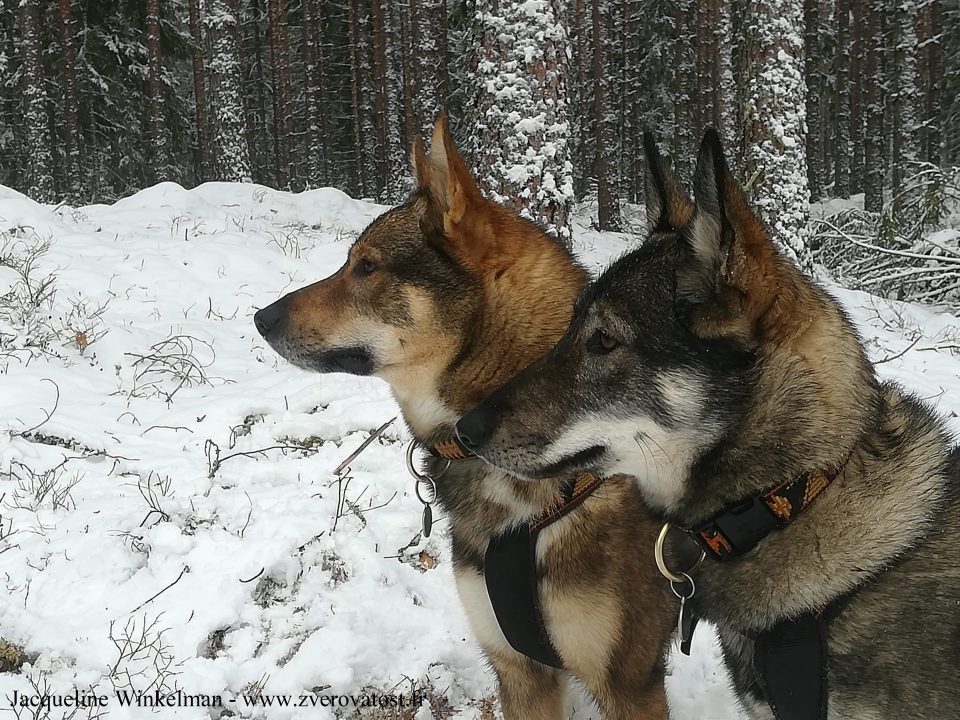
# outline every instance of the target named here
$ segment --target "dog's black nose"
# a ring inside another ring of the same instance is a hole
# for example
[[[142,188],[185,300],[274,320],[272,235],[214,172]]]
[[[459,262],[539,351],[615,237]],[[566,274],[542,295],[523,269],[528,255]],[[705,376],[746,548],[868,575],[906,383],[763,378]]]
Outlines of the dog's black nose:
[[[494,427],[492,414],[481,405],[471,410],[458,421],[455,428],[456,435],[462,444],[471,451],[475,451],[484,446],[492,434]]]
[[[254,316],[254,323],[258,332],[265,338],[280,325],[281,321],[285,315],[285,307],[282,301],[278,301],[256,312]]]

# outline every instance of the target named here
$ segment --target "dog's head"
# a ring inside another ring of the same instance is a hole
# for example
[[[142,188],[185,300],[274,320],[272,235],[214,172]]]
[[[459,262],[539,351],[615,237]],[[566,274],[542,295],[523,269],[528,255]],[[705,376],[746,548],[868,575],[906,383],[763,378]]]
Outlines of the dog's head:
[[[463,442],[490,463],[519,476],[533,479],[571,475],[581,470],[635,475],[649,505],[669,513],[687,494],[695,465],[710,462],[722,438],[734,446],[746,415],[763,409],[771,423],[760,433],[791,430],[782,413],[794,413],[796,425],[807,432],[809,415],[820,398],[801,397],[820,370],[831,343],[848,329],[839,313],[777,252],[728,169],[717,134],[710,131],[702,144],[695,174],[695,202],[690,201],[648,137],[645,143],[649,162],[648,213],[650,235],[641,247],[616,261],[579,299],[570,328],[554,349],[462,417],[456,428]],[[852,331],[839,340],[845,353],[856,341]],[[798,380],[801,392],[788,384]]]
[[[530,331],[499,353],[522,364],[510,365],[506,378],[554,343],[568,323],[573,301],[583,284],[580,270],[561,246],[533,223],[484,198],[450,138],[445,117],[436,123],[429,154],[416,141],[411,160],[418,187],[406,203],[387,212],[365,229],[349,251],[345,264],[332,276],[287,295],[255,314],[256,329],[280,355],[299,367],[314,371],[375,375],[390,382],[409,419],[423,431],[447,418],[450,423],[498,383],[493,363],[455,382],[458,398],[446,397],[440,382],[455,361],[463,362],[483,344],[479,332],[506,313],[516,318],[510,329],[528,327]],[[549,319],[534,326],[522,306],[532,304],[532,296],[562,273],[574,279],[543,304]]]

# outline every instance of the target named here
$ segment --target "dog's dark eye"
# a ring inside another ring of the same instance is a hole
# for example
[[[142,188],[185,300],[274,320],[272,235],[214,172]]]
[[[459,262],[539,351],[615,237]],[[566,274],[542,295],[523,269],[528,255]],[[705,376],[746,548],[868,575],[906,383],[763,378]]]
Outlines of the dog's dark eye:
[[[360,276],[370,276],[377,268],[377,264],[373,261],[367,258],[363,258],[357,262],[355,269],[355,273]]]
[[[597,354],[606,354],[617,348],[620,344],[618,339],[601,330],[596,330],[587,342],[587,350],[592,353]]]

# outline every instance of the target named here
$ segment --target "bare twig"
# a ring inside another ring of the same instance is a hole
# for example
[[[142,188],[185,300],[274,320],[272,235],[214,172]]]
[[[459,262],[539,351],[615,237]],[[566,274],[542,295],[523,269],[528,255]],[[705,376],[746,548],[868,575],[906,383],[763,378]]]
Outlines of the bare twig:
[[[334,475],[340,475],[354,459],[358,456],[397,419],[395,416],[383,424],[371,433],[369,437],[334,470]]]

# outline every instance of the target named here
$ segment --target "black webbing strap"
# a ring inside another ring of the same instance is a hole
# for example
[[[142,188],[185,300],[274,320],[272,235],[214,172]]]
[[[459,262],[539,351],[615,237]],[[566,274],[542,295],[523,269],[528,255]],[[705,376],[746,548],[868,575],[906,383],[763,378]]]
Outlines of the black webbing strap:
[[[828,694],[826,629],[827,619],[824,613],[807,612],[795,619],[783,620],[768,630],[759,634],[755,641],[754,652],[754,670],[767,702],[777,720],[827,720]]]
[[[547,507],[536,517],[509,532],[497,536],[490,540],[485,554],[484,573],[486,588],[498,623],[510,646],[518,652],[546,665],[563,669],[563,662],[548,637],[539,594],[539,576],[537,564],[537,541],[540,532],[580,506],[604,481],[591,473],[582,473],[575,478],[564,482],[560,487],[555,501]]]
[[[536,569],[536,542],[539,531],[533,531],[525,524],[508,533],[499,535],[490,541],[485,556],[484,574],[487,591],[498,623],[509,644],[518,652],[549,666],[562,668],[563,664],[547,636],[539,596],[538,576]]]

